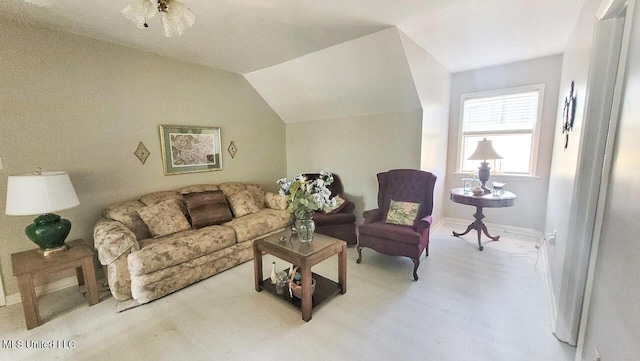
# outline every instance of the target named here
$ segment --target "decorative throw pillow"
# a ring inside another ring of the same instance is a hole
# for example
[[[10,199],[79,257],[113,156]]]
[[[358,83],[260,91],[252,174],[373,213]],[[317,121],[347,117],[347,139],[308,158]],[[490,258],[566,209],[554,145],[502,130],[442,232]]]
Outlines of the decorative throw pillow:
[[[346,199],[339,195],[334,197],[336,201],[336,205],[326,212],[326,214],[334,214],[338,213],[345,207],[347,203]]]
[[[260,209],[264,209],[265,207],[265,192],[261,186],[259,185],[252,184],[248,184],[247,183],[246,188],[249,192],[253,198],[255,203],[259,208]]]
[[[136,200],[137,201],[130,201],[118,204],[108,208],[103,212],[103,216],[122,223],[133,232],[138,240],[141,240],[152,237],[146,225],[138,215],[137,210],[146,206],[144,204]]]
[[[176,191],[160,191],[158,192],[150,193],[145,195],[140,198],[140,202],[141,202],[148,206],[151,205],[155,205],[168,200],[176,200],[183,214],[186,216],[188,213],[181,194]]]
[[[397,202],[391,199],[389,210],[386,218],[386,222],[392,224],[409,226],[413,226],[419,210],[420,205],[419,203],[405,202]]]
[[[230,195],[227,194],[227,199],[228,201],[234,216],[239,217],[258,212],[260,209],[251,194],[248,190],[244,190]]]
[[[223,192],[219,189],[214,191],[209,191],[185,194],[183,195],[191,220],[193,228],[202,228],[208,226],[221,224],[232,220],[232,215]]]
[[[271,209],[273,209],[282,210],[287,209],[287,199],[279,194],[275,194],[268,191],[265,195],[265,202],[267,207]]]
[[[191,226],[182,211],[176,200],[171,199],[160,203],[142,208],[137,211],[140,217],[147,226],[152,236],[156,238],[191,229]]]

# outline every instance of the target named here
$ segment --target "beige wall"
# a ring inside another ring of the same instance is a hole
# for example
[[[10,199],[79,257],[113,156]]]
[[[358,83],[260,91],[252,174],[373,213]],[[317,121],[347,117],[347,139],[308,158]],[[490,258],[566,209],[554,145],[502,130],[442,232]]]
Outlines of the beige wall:
[[[342,180],[347,198],[356,204],[356,214],[361,222],[363,210],[377,208],[377,173],[397,168],[407,168],[420,169],[421,128],[421,110],[409,112],[394,113],[287,124],[287,172],[290,177],[300,173],[318,171],[325,168],[339,175]]]
[[[286,174],[285,125],[242,76],[227,72],[177,61],[111,44],[2,20],[0,24],[0,152],[5,168],[0,171],[0,263],[6,294],[19,292],[11,270],[10,254],[36,247],[24,236],[23,229],[35,217],[9,217],[4,214],[7,175],[32,171],[39,166],[46,170],[65,170],[69,172],[81,202],[80,207],[59,213],[73,223],[70,238],[83,238],[92,242],[92,226],[107,205],[158,190],[165,190],[196,183],[218,183],[226,181],[257,182],[275,191],[275,180]],[[158,129],[158,124],[177,124],[221,127],[224,171],[168,176],[163,176]],[[141,140],[152,153],[144,165],[132,154]],[[234,160],[228,155],[226,148],[232,139],[239,150]]]
[[[562,62],[562,55],[555,55],[531,60],[453,74],[452,84],[448,147],[447,174],[445,192],[452,188],[461,187],[464,175],[456,174],[456,162],[458,155],[458,143],[460,120],[460,98],[462,94],[537,84],[545,84],[545,90],[540,128],[540,138],[537,165],[537,178],[529,178],[525,179],[492,174],[490,179],[507,183],[506,189],[517,194],[518,198],[514,207],[507,209],[484,209],[485,222],[537,230],[543,230],[544,224],[549,176],[559,93],[558,93]],[[445,216],[471,220],[475,209],[449,201],[444,201]]]

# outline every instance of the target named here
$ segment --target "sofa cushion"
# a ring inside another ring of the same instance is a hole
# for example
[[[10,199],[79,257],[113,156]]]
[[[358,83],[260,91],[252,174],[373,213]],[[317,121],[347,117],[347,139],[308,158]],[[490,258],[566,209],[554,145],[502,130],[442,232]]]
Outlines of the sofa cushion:
[[[265,195],[265,203],[267,208],[274,209],[282,210],[287,209],[287,199],[279,194],[275,194],[268,191]]]
[[[181,210],[176,200],[171,199],[157,204],[144,207],[137,211],[140,216],[147,226],[151,234],[155,238],[160,237],[179,232],[191,229],[191,226]]]
[[[386,218],[386,222],[391,224],[409,226],[413,226],[419,211],[420,205],[419,203],[407,202],[400,202],[391,200],[388,212]]]
[[[132,275],[139,275],[146,274],[182,263],[219,250],[234,244],[236,239],[234,230],[223,226],[211,226],[195,230],[189,230],[161,238],[144,240],[140,242],[141,249],[128,255],[129,270]]]
[[[263,209],[256,213],[245,216],[241,218],[237,218],[224,224],[226,226],[235,230],[237,241],[238,243],[252,240],[268,233],[285,227],[290,224],[292,217],[290,213],[285,210]]]
[[[253,198],[248,190],[244,190],[230,195],[226,195],[229,202],[230,207],[235,217],[241,217],[258,212],[260,209]]]
[[[133,232],[138,240],[144,239],[150,237],[151,235],[148,228],[142,219],[141,219],[136,211],[146,206],[141,202],[136,200],[121,203],[108,208],[103,212],[103,216],[105,217],[122,223]]]
[[[185,194],[183,195],[191,221],[193,228],[202,228],[208,226],[221,224],[232,220],[232,215],[225,197],[221,190]]]
[[[219,190],[219,189],[217,185],[209,184],[201,184],[197,185],[192,185],[181,188],[177,190],[178,193],[183,194],[204,192],[211,191]]]

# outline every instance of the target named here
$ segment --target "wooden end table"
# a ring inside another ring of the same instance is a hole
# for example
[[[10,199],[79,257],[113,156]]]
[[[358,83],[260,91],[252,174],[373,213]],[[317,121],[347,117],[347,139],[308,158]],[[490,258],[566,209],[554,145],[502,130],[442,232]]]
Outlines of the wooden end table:
[[[489,234],[486,226],[481,219],[485,218],[482,212],[483,208],[500,208],[513,206],[517,197],[514,193],[506,191],[499,196],[490,193],[477,196],[470,192],[466,193],[463,188],[455,188],[450,190],[450,199],[456,203],[474,206],[476,207],[476,212],[474,215],[475,221],[471,223],[463,233],[452,232],[454,236],[459,237],[467,234],[473,229],[477,230],[478,247],[481,252],[483,248],[481,241],[481,234],[483,233],[489,238],[494,241],[498,241],[500,237],[499,235],[494,237]]]
[[[345,241],[315,233],[312,242],[306,243],[301,242],[296,235],[292,237],[288,230],[275,235],[255,241],[253,246],[255,286],[257,292],[265,290],[288,303],[302,310],[302,320],[309,321],[312,317],[312,309],[328,298],[338,293],[343,294],[347,293],[347,245]],[[281,296],[276,293],[275,285],[272,285],[269,278],[263,280],[262,257],[263,251],[300,267],[302,283],[302,300],[290,295],[287,289]],[[336,254],[338,255],[338,283],[310,271],[312,266],[321,262]],[[316,281],[315,293],[311,295],[311,282],[312,276]]]
[[[25,316],[27,330],[37,327],[42,324],[37,304],[37,299],[33,280],[37,277],[69,269],[75,268],[79,286],[86,285],[86,294],[90,306],[99,303],[97,284],[93,262],[93,250],[80,239],[67,242],[68,250],[54,253],[45,257],[40,249],[36,249],[13,254],[11,256],[12,261],[13,275],[17,277]]]

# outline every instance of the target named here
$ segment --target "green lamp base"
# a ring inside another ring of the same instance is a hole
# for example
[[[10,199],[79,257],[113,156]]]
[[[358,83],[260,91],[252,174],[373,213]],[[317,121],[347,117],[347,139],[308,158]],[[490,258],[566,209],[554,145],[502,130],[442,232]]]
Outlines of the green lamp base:
[[[71,227],[70,221],[66,219],[61,219],[60,215],[52,214],[43,214],[36,218],[33,223],[26,227],[25,233],[29,239],[35,243],[44,251],[45,255],[58,251],[66,249],[64,242],[70,231]]]

